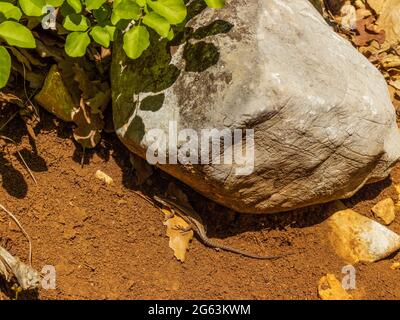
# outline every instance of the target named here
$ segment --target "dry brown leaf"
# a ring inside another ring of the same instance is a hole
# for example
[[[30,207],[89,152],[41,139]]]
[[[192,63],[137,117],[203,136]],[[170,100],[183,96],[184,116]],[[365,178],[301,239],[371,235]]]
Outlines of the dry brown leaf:
[[[80,107],[77,111],[73,113],[72,120],[76,123],[77,127],[73,131],[74,139],[85,148],[94,148],[100,142],[101,138],[101,132],[104,126],[104,122],[100,114],[95,114],[91,113],[90,107],[81,99]]]
[[[396,68],[400,67],[400,57],[396,55],[390,54],[389,53],[381,62],[382,66],[386,69],[392,68]]]
[[[360,52],[368,58],[381,72],[387,81],[389,90],[390,96],[400,120],[400,0],[349,0],[345,1],[335,0],[330,1],[325,1],[329,10],[329,5],[336,6],[336,11],[331,10],[335,15],[333,20],[338,24],[338,30],[354,44]],[[356,33],[344,29],[341,24],[346,17],[343,15],[342,8],[337,8],[340,5],[349,5],[356,9],[357,24]]]
[[[379,17],[375,24],[381,29],[385,30],[386,34],[386,40],[391,44],[398,44],[400,40],[400,0],[380,0],[382,3],[378,9]],[[370,2],[371,0],[367,1]]]
[[[367,2],[370,7],[379,15],[381,14],[383,7],[385,3],[385,1],[383,0],[368,0]]]
[[[355,45],[360,46],[364,46],[368,45],[371,41],[376,40],[379,44],[383,44],[385,40],[385,31],[381,30],[377,31],[376,27],[372,27],[376,19],[372,16],[370,16],[357,21],[357,28],[358,34],[353,37],[353,41]]]
[[[169,245],[174,252],[175,257],[182,262],[184,262],[186,258],[186,253],[189,247],[189,242],[193,239],[194,233],[192,230],[185,232],[177,229],[180,228],[188,228],[189,224],[183,219],[176,215],[168,219],[168,217],[172,216],[172,211],[165,209],[161,209],[167,219],[164,224],[167,228],[166,235],[170,238]]]

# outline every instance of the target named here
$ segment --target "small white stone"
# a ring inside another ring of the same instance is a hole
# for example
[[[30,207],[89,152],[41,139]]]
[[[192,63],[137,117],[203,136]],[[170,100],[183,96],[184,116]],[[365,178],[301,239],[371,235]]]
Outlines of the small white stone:
[[[96,178],[102,181],[106,184],[108,185],[112,185],[113,183],[113,179],[109,176],[100,170],[97,170],[96,175],[95,173]]]

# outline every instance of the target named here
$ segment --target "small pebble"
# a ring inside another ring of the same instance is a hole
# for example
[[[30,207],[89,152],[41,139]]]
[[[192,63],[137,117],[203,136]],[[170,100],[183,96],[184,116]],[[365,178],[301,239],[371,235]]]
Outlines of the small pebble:
[[[113,184],[113,179],[105,173],[100,170],[97,170],[96,175],[95,173],[96,178],[102,181],[109,186]]]
[[[394,262],[391,266],[390,268],[393,270],[395,270],[400,269],[400,262]]]
[[[382,221],[385,225],[389,225],[390,224],[394,221],[395,217],[395,206],[394,201],[390,198],[386,198],[386,199],[379,201],[376,205],[372,207],[372,210],[376,217],[382,220]]]
[[[353,298],[343,287],[340,281],[332,274],[328,274],[322,277],[319,281],[318,286],[318,291],[319,297],[323,300],[352,300]]]

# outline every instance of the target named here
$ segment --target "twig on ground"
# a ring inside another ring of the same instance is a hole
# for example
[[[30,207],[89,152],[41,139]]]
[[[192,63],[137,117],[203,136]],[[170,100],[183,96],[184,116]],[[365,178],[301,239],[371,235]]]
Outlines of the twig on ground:
[[[31,100],[32,95],[30,96],[28,96],[28,93],[26,87],[26,72],[25,65],[22,63],[21,63],[23,67],[24,77],[23,85],[24,87],[24,92],[28,102],[31,104],[37,115],[39,114],[38,109],[35,105]]]
[[[0,127],[0,131],[2,131],[15,117],[19,112],[20,111],[16,111],[4,124]]]
[[[29,245],[29,255],[28,258],[30,267],[32,264],[32,243],[30,237],[21,224],[17,218],[9,211],[2,205],[0,203],[0,209],[1,209],[8,214],[13,221],[17,224],[21,231],[24,235],[28,241]]]
[[[84,166],[85,154],[86,149],[84,146],[83,148],[81,160],[81,168],[85,167]]]

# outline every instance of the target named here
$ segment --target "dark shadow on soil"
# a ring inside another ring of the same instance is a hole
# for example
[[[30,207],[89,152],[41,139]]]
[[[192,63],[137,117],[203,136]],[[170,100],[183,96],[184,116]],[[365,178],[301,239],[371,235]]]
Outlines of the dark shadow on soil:
[[[12,196],[21,199],[27,195],[28,189],[28,184],[24,174],[17,169],[14,164],[19,163],[21,167],[23,167],[26,172],[28,172],[21,158],[21,155],[29,168],[33,173],[47,171],[47,167],[45,159],[38,154],[35,142],[29,135],[24,122],[18,115],[0,131],[0,136],[3,136],[13,140],[15,144],[7,139],[1,139],[2,143],[0,147],[0,174],[2,178],[2,187]],[[26,148],[20,149],[19,145],[25,135],[29,137],[30,151]],[[19,150],[19,155],[17,150]]]
[[[21,292],[17,295],[15,290],[13,290],[13,286],[16,282],[14,281],[10,282],[10,283],[6,282],[4,278],[0,276],[0,292],[4,293],[10,300],[38,300],[39,298],[39,293],[37,289],[33,290],[25,291]]]
[[[48,170],[48,168],[45,160],[39,155],[38,156],[37,150],[32,150],[32,151],[25,148],[19,151],[21,155],[29,167],[32,172],[44,172]],[[15,157],[17,158],[21,165],[22,166],[24,165],[22,160],[21,157],[19,157],[17,153],[14,153]]]
[[[95,154],[99,156],[102,160],[107,161],[110,159],[110,151],[112,148],[110,144],[106,141],[102,140],[94,149],[83,149],[81,145],[74,141],[75,149],[72,157],[74,161],[83,165],[89,165],[91,161],[91,160]]]
[[[20,199],[24,198],[27,194],[28,188],[27,182],[26,182],[24,177],[21,172],[13,167],[12,163],[4,158],[4,153],[0,152],[0,173],[2,180],[2,187],[12,196],[16,198]]]
[[[371,184],[369,184],[365,186],[360,190],[352,197],[348,199],[343,200],[344,203],[349,207],[355,206],[357,204],[362,201],[375,199],[384,189],[389,187],[391,185],[391,181],[390,177],[387,178],[381,181]]]

